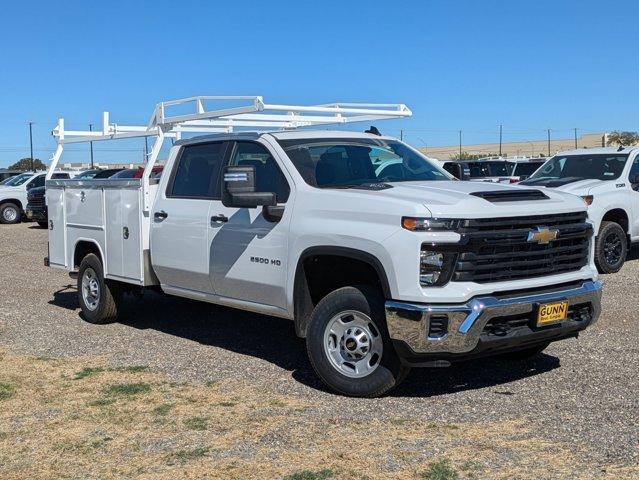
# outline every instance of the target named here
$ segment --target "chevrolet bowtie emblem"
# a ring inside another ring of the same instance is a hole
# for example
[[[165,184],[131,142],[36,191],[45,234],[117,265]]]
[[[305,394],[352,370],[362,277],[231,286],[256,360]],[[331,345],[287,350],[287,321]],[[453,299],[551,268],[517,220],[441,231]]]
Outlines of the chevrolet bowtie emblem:
[[[551,229],[543,227],[537,227],[537,230],[532,230],[528,232],[527,242],[535,242],[539,244],[548,244],[557,238],[559,231],[555,229]]]

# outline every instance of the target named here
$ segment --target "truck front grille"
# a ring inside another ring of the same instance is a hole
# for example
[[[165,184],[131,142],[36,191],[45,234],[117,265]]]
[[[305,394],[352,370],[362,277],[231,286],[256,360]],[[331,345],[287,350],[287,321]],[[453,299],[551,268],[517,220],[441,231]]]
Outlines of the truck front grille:
[[[33,207],[37,207],[44,206],[45,204],[45,197],[43,196],[29,196],[28,199],[28,205]]]
[[[531,278],[558,274],[579,270],[588,263],[589,245],[592,229],[591,225],[586,222],[586,212],[571,213],[545,216],[467,220],[463,221],[460,231],[462,238],[461,246],[458,253],[452,280],[458,281],[483,283]],[[557,230],[557,237],[546,244],[529,241],[529,235],[540,227]]]

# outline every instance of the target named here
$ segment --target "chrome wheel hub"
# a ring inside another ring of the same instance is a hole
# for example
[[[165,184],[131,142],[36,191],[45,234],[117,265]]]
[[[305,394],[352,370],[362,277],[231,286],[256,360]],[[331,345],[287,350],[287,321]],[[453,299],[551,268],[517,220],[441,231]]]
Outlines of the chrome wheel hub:
[[[82,294],[83,300],[87,308],[92,311],[96,310],[98,308],[100,295],[100,285],[95,271],[91,268],[87,268],[83,273],[82,282]]]
[[[380,331],[370,317],[358,311],[344,311],[334,316],[327,324],[324,335],[324,350],[333,367],[343,375],[353,378],[360,378],[371,374],[379,365],[383,350],[383,341]]]
[[[15,208],[8,207],[3,210],[3,214],[2,215],[4,220],[8,222],[12,222],[16,220],[18,213]]]

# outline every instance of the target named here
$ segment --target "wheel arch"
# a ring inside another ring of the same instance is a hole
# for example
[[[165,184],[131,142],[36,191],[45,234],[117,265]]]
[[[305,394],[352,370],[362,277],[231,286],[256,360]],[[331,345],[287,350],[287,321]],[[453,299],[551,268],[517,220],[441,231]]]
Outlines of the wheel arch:
[[[105,259],[101,248],[98,242],[93,239],[83,238],[78,238],[74,245],[72,258],[73,260],[72,268],[78,268],[82,260],[87,254],[93,253],[97,256],[102,264],[102,268],[106,276],[106,268]]]
[[[318,301],[317,292],[333,290],[345,286],[344,282],[352,278],[357,278],[359,274],[367,275],[367,283],[379,286],[385,298],[390,298],[392,296],[387,274],[381,261],[371,253],[352,248],[336,246],[313,246],[304,250],[298,259],[295,272],[293,292],[293,315],[296,333],[300,337],[305,337],[308,325],[308,319],[314,307]],[[334,281],[323,278],[327,281],[318,285],[309,284],[309,275],[310,261],[318,262],[334,262],[343,261],[345,265],[338,267],[344,271],[345,266],[352,267],[345,278]],[[355,267],[362,268],[359,271]],[[370,274],[375,274],[372,278]]]
[[[12,203],[17,205],[23,212],[24,208],[24,205],[23,207],[22,201],[17,198],[7,198],[0,200],[0,206],[7,203]]]
[[[601,219],[600,224],[605,221],[611,221],[616,223],[620,225],[628,235],[630,231],[630,226],[629,217],[628,213],[622,208],[618,207],[608,209],[602,216]]]

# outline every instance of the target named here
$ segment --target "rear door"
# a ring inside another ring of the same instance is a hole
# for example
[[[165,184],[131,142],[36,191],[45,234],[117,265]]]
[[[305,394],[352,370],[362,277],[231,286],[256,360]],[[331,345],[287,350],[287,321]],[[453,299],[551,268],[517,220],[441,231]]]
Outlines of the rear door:
[[[229,142],[220,141],[185,145],[178,154],[172,168],[166,189],[159,193],[152,211],[150,247],[153,267],[162,284],[203,293],[212,293],[212,286],[209,276],[209,250],[208,246],[210,218],[209,213],[211,202],[219,196],[220,173],[228,148]]]

